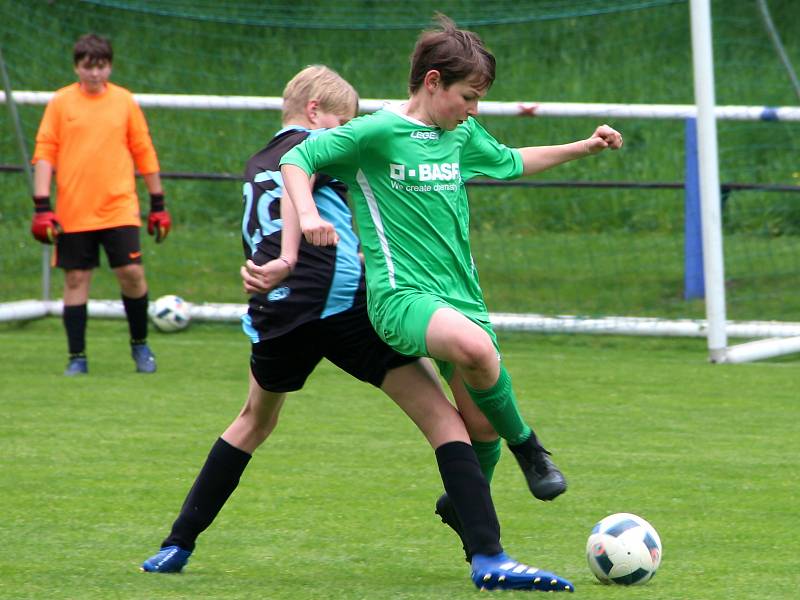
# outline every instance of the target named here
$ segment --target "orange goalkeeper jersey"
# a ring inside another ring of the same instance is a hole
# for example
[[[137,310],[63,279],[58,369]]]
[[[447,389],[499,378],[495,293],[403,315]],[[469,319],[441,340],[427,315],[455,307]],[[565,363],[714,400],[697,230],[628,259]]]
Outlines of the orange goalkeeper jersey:
[[[43,159],[51,163],[56,171],[56,214],[65,232],[89,231],[129,225],[141,226],[140,211],[136,190],[134,164],[142,175],[160,171],[158,161],[143,113],[128,89],[109,83],[102,94],[92,96],[81,92],[78,82],[57,91],[47,106],[37,134],[33,163]]]

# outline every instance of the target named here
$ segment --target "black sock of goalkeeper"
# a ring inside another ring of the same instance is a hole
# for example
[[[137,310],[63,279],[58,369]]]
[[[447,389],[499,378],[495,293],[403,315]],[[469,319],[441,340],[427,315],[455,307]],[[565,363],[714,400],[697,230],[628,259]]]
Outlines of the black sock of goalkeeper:
[[[66,331],[69,355],[72,357],[85,355],[85,344],[88,313],[86,303],[79,305],[65,305],[63,308],[62,320]]]
[[[146,292],[141,298],[131,298],[124,295],[121,296],[128,322],[131,340],[142,343],[146,340],[148,333],[148,295]]]
[[[198,536],[209,527],[222,507],[238,485],[240,478],[250,459],[251,455],[218,438],[213,446],[182,507],[179,515],[173,524],[170,535],[163,541],[161,547],[176,545],[185,550],[193,551]]]
[[[479,554],[493,555],[503,551],[500,542],[500,527],[490,493],[490,488],[482,472],[474,450],[469,444],[457,441],[446,443],[436,448],[435,453],[443,484],[461,522],[467,549],[470,555]]]

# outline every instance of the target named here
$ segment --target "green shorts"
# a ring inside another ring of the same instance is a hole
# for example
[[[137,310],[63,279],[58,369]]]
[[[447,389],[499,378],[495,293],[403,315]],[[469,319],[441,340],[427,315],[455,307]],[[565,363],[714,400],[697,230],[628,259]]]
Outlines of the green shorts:
[[[390,346],[402,355],[430,357],[426,342],[427,329],[434,312],[442,308],[448,308],[458,311],[455,307],[436,295],[416,290],[410,290],[406,292],[396,292],[379,303],[379,308],[374,308],[371,302],[369,308],[370,318],[379,336]],[[487,315],[481,318],[459,311],[486,331],[489,335],[495,347],[499,351],[497,339]],[[434,359],[443,377],[449,381],[455,368],[452,364],[438,359]]]

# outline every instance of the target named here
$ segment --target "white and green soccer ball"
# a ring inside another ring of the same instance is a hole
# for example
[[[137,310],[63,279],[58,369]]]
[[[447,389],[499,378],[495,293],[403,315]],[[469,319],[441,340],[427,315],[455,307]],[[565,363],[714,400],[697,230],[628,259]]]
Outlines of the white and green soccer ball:
[[[185,329],[189,324],[191,319],[189,307],[188,303],[180,297],[176,295],[165,295],[158,298],[150,304],[149,311],[152,322],[159,331],[166,332],[175,332]]]
[[[636,515],[628,513],[616,513],[604,518],[594,526],[587,541],[586,554],[589,568],[601,583],[627,585],[639,585],[648,582],[655,574],[660,565],[662,554],[662,547],[660,538],[654,527],[644,519]]]

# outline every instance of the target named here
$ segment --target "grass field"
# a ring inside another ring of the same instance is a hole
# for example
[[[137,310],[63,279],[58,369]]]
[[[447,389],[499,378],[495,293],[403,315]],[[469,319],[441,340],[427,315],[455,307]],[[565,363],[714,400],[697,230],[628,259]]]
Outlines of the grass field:
[[[64,339],[58,319],[0,326],[0,392],[5,419],[0,427],[0,597],[8,599],[71,598],[312,598],[395,599],[470,598],[475,596],[457,539],[432,513],[440,485],[432,455],[422,437],[386,398],[323,364],[305,389],[288,402],[276,433],[255,456],[234,496],[200,541],[185,573],[177,576],[140,575],[138,565],[157,548],[214,440],[238,411],[246,390],[247,341],[234,326],[198,324],[178,335],[153,335],[160,371],[152,377],[133,374],[122,322],[92,320],[89,329],[90,377],[73,380],[63,379]],[[551,505],[531,499],[507,450],[492,484],[506,547],[513,556],[572,578],[581,597],[671,599],[795,598],[800,585],[796,472],[800,453],[797,360],[787,359],[735,366],[706,364],[702,341],[518,335],[503,335],[500,340],[526,415],[535,422],[570,481],[570,491]],[[661,533],[665,556],[658,577],[642,588],[609,588],[596,583],[585,564],[584,546],[590,527],[601,517],[615,511],[635,512],[650,520]]]
[[[238,411],[246,392],[247,341],[233,325],[196,324],[184,334],[152,336],[160,372],[151,377],[134,374],[122,322],[91,320],[89,328],[90,377],[65,380],[65,339],[58,318],[0,327],[0,599],[455,599],[476,597],[457,539],[432,513],[441,486],[431,451],[402,413],[374,390],[322,365],[305,390],[289,401],[276,434],[255,456],[234,496],[201,541],[184,575],[157,576],[138,574],[138,565],[159,547],[212,443]],[[500,338],[525,414],[533,421],[570,481],[570,492],[551,505],[533,501],[506,450],[492,487],[510,554],[571,579],[584,599],[796,599],[800,585],[800,511],[796,500],[800,445],[797,356],[745,365],[709,365],[703,340],[507,335]],[[327,62],[354,83],[364,98],[397,98],[405,94],[408,54],[419,29],[354,31],[267,26],[250,9],[241,11],[254,22],[227,22],[124,10],[135,2],[0,2],[0,43],[14,90],[53,90],[72,81],[70,49],[77,36],[91,29],[112,37],[116,52],[114,82],[144,93],[279,95],[285,81],[307,63]],[[491,310],[571,314],[703,317],[702,301],[683,302],[683,191],[494,189],[471,192],[474,250]],[[534,16],[526,22],[476,26],[498,59],[498,80],[487,100],[690,104],[693,100],[688,2],[640,2],[634,10],[545,18],[532,8],[571,3],[519,3],[516,9]],[[144,241],[151,297],[176,292],[191,301],[240,302],[240,183],[169,179],[165,185],[176,228],[166,245]],[[799,320],[800,208],[793,193],[732,193],[723,204],[729,318]],[[278,126],[277,112],[146,109],[164,172],[236,173]],[[789,106],[797,100],[752,2],[713,1],[717,103]],[[565,165],[543,179],[590,181],[680,182],[684,177],[684,122],[613,118],[626,140],[625,151]],[[592,524],[609,513],[636,512],[654,523],[665,545],[661,572],[645,588],[609,588],[596,583],[585,564],[584,545]],[[720,181],[797,185],[797,122],[719,122]],[[29,189],[19,172],[0,172],[0,301],[40,297],[41,248],[29,238]],[[509,146],[557,143],[589,134],[595,119],[510,119],[489,116],[482,121]],[[769,0],[770,9],[791,58],[798,65],[797,0]],[[500,3],[461,0],[395,7],[425,23],[436,8],[460,17]],[[8,110],[0,108],[0,164],[23,163]],[[336,9],[364,15],[383,3],[309,0],[289,9],[318,6],[320,24]],[[31,151],[43,106],[20,106],[22,131]],[[117,298],[119,289],[106,267],[95,274],[92,298]],[[195,12],[265,6],[261,0],[192,4]],[[52,297],[60,298],[62,275],[55,273]],[[615,1],[579,3],[613,9]]]

